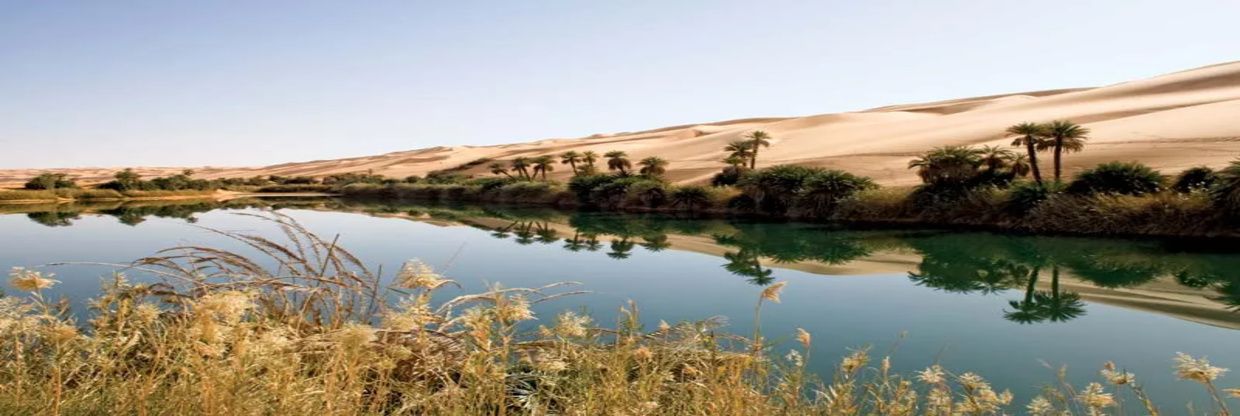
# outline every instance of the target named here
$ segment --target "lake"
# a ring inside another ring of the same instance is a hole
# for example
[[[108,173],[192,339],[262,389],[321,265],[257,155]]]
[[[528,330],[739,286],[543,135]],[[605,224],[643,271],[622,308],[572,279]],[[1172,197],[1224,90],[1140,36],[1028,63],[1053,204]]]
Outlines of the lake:
[[[635,300],[649,329],[662,320],[670,322],[727,317],[726,332],[751,333],[754,304],[766,284],[788,281],[781,303],[763,306],[762,331],[779,344],[773,356],[792,348],[794,330],[800,326],[815,335],[812,369],[828,375],[838,358],[852,348],[869,347],[876,356],[890,355],[896,371],[915,371],[937,362],[955,372],[974,371],[1016,394],[1021,406],[1056,376],[1053,367],[1067,365],[1069,378],[1078,387],[1097,378],[1097,371],[1108,359],[1133,373],[1167,413],[1180,413],[1187,401],[1209,406],[1201,387],[1172,377],[1172,357],[1177,351],[1210,358],[1217,365],[1240,371],[1240,245],[1221,241],[1133,240],[1009,235],[939,230],[848,229],[826,225],[513,209],[365,203],[323,199],[284,199],[260,201],[0,206],[0,267],[35,266],[57,262],[125,263],[183,243],[237,249],[237,244],[202,228],[252,232],[280,238],[279,231],[259,219],[235,214],[280,210],[319,234],[333,237],[369,265],[389,275],[407,260],[420,259],[463,286],[446,295],[477,292],[494,282],[509,287],[532,287],[573,280],[590,292],[537,305],[536,311],[545,322],[562,310],[583,310],[610,327],[620,306]],[[50,292],[69,299],[80,317],[111,267],[95,265],[42,266],[63,282]],[[1240,378],[1234,374],[1221,385],[1240,386]]]

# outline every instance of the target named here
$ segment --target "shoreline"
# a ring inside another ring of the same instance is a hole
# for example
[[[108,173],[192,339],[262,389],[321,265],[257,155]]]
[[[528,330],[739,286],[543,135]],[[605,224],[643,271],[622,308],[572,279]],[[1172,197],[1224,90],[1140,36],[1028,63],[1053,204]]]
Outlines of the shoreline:
[[[26,199],[0,199],[0,205],[29,205],[54,203],[55,204],[65,204],[99,202],[153,201],[207,200],[225,201],[233,199],[244,198],[289,197],[320,198],[329,198],[341,196],[339,194],[320,192],[289,192],[285,193],[273,192],[244,192],[219,190],[200,194],[178,195],[144,195],[115,197],[85,198],[65,197]]]

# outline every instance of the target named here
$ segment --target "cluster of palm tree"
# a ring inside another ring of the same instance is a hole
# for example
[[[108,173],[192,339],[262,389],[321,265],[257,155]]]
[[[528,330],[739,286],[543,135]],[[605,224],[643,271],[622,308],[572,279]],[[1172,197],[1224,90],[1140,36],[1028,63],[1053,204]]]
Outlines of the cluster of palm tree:
[[[745,168],[752,169],[756,168],[757,157],[760,148],[766,147],[770,147],[770,143],[771,136],[765,132],[760,130],[756,130],[744,136],[742,140],[731,141],[724,149],[730,154],[722,161],[731,167],[738,170]]]
[[[909,162],[908,168],[917,169],[917,173],[924,183],[934,185],[962,185],[990,183],[1028,175],[1032,169],[1031,163],[1026,156],[995,146],[986,146],[979,148],[968,146],[944,146],[933,149]]]
[[[516,157],[506,166],[500,163],[492,163],[489,167],[491,173],[495,175],[502,175],[509,178],[530,181],[538,179],[547,180],[547,173],[554,171],[555,159],[551,154],[534,157]],[[594,164],[601,158],[596,152],[590,151],[579,152],[575,151],[567,151],[559,155],[559,164],[569,165],[574,176],[594,174],[598,172]],[[606,159],[606,164],[609,171],[613,171],[622,176],[628,176],[632,174],[633,164],[626,152],[622,151],[609,151],[601,156]],[[651,156],[643,159],[637,163],[640,175],[652,178],[659,178],[666,173],[669,162],[661,157]]]
[[[1041,186],[1044,182],[1038,162],[1038,153],[1049,150],[1053,152],[1053,175],[1056,182],[1061,181],[1062,171],[1062,157],[1064,153],[1078,152],[1082,150],[1088,137],[1089,129],[1069,121],[1063,120],[1057,120],[1047,123],[1034,123],[1026,122],[1011,126],[1005,131],[1011,136],[1015,136],[1012,146],[1024,148],[1028,158],[1035,181]]]

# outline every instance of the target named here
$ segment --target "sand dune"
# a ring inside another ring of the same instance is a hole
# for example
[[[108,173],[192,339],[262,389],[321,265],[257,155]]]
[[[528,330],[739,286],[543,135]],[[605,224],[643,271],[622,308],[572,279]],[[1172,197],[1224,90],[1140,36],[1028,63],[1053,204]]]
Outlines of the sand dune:
[[[722,166],[724,144],[758,128],[774,135],[772,148],[761,151],[759,165],[793,163],[837,168],[869,176],[886,185],[916,184],[916,178],[905,165],[916,153],[945,144],[1008,144],[1001,131],[1018,122],[1069,119],[1093,129],[1087,149],[1064,160],[1067,173],[1111,160],[1139,161],[1169,173],[1199,165],[1218,167],[1240,156],[1240,68],[1237,61],[1102,87],[1029,92],[882,107],[855,112],[794,117],[767,117],[675,126],[634,132],[595,135],[573,139],[558,138],[506,145],[437,147],[365,157],[283,164],[256,168],[197,168],[201,176],[314,175],[366,171],[397,177],[424,175],[430,171],[453,168],[482,157],[504,162],[516,157],[591,150],[600,153],[623,149],[635,160],[655,154],[670,161],[669,179],[679,182],[705,181]],[[37,173],[38,169],[0,170],[0,184],[11,186]],[[107,178],[111,169],[63,169],[89,183]],[[145,175],[168,174],[180,168],[147,168],[139,171]],[[550,175],[561,180],[569,176],[566,165]],[[488,176],[484,164],[468,172]]]

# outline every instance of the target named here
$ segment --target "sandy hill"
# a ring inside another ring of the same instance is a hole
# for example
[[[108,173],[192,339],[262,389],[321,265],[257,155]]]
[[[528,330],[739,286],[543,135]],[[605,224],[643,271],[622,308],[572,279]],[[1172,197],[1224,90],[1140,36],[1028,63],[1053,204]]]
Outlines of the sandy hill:
[[[837,168],[869,176],[886,185],[915,184],[916,178],[905,165],[916,153],[947,144],[1008,144],[1002,133],[1007,126],[1020,122],[1068,119],[1085,125],[1093,131],[1085,151],[1065,158],[1067,173],[1110,160],[1141,161],[1169,174],[1195,165],[1221,166],[1240,156],[1240,62],[1232,62],[1102,87],[1031,92],[882,107],[863,111],[795,117],[752,118],[567,139],[552,139],[506,145],[438,147],[364,157],[282,164],[257,168],[198,168],[201,176],[312,175],[368,171],[395,177],[422,175],[434,170],[449,169],[482,158],[504,161],[517,157],[556,154],[570,150],[604,152],[611,150],[625,150],[634,161],[654,154],[670,161],[669,179],[679,182],[704,181],[721,168],[725,144],[757,128],[774,135],[773,145],[760,153],[759,165],[791,163]],[[109,169],[64,169],[88,182],[101,180],[111,173]],[[14,184],[39,170],[0,170],[0,184]],[[148,176],[175,172],[178,168],[149,168],[140,170]],[[562,179],[569,175],[567,166],[561,166],[550,176]],[[485,163],[467,172],[487,176]]]

